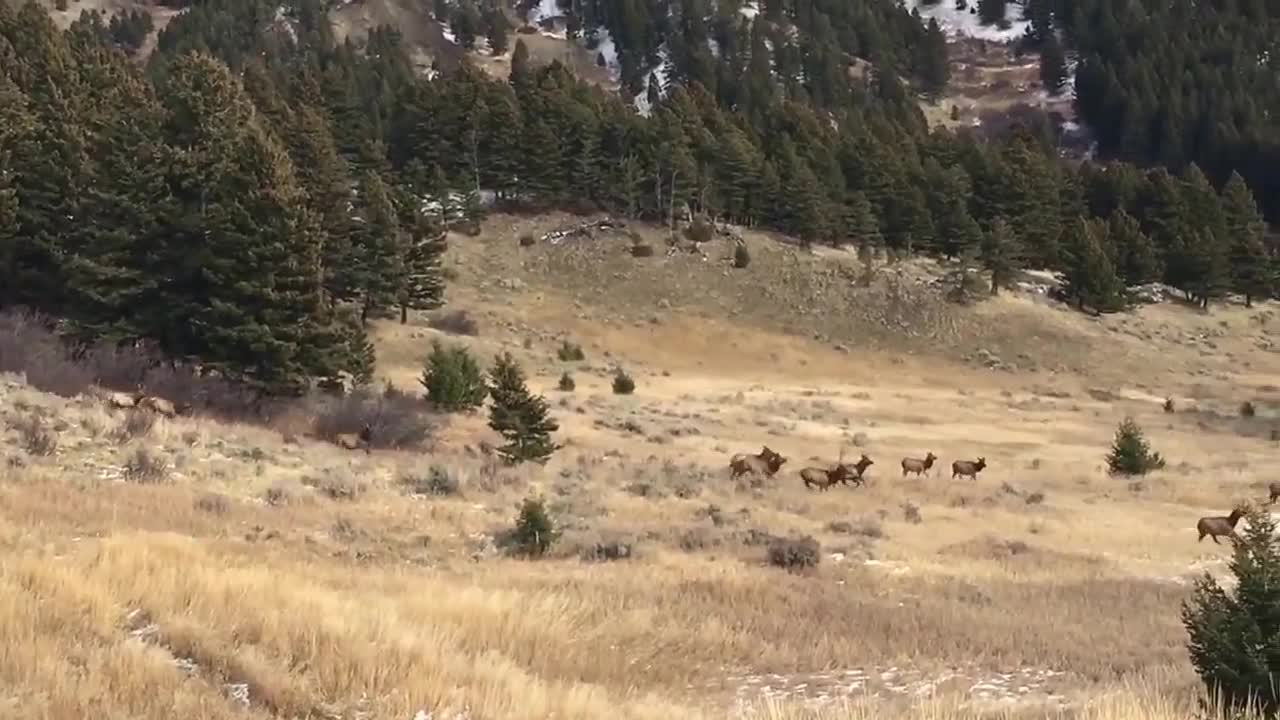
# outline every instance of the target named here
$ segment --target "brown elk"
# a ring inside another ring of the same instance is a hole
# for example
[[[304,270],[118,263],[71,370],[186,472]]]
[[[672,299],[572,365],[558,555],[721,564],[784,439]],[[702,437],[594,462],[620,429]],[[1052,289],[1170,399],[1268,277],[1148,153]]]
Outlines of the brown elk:
[[[979,457],[977,461],[970,461],[960,460],[954,461],[952,465],[953,471],[953,480],[957,477],[968,477],[976,481],[976,475],[986,467],[985,457]]]
[[[817,488],[824,491],[837,483],[846,482],[849,472],[849,467],[841,463],[837,463],[833,469],[810,467],[806,467],[800,471],[800,476],[806,488]]]
[[[173,403],[163,398],[140,393],[136,400],[136,407],[154,412],[167,418],[174,418],[178,413]]]
[[[920,459],[908,457],[903,458],[901,463],[902,469],[902,476],[904,477],[909,473],[913,473],[918,476],[930,474],[932,466],[937,458],[930,450],[924,459]]]
[[[855,486],[865,484],[864,472],[875,463],[864,453],[857,462],[851,466],[851,472],[847,472],[840,482],[848,485],[851,479]]]
[[[757,455],[739,454],[732,457],[730,462],[731,476],[734,480],[741,475],[748,473],[772,477],[788,459],[764,445],[761,452]]]
[[[349,433],[339,434],[335,436],[335,443],[344,449],[351,450],[363,449],[369,455],[372,437],[372,431],[370,426],[367,422],[360,432],[356,434]]]
[[[1269,504],[1274,504],[1278,498],[1280,500],[1280,482],[1274,481],[1269,484]]]
[[[1235,508],[1227,517],[1217,516],[1202,517],[1198,521],[1196,527],[1199,534],[1197,542],[1202,541],[1205,536],[1210,536],[1216,544],[1220,544],[1217,537],[1224,536],[1235,536],[1235,526],[1244,514],[1242,508]]]

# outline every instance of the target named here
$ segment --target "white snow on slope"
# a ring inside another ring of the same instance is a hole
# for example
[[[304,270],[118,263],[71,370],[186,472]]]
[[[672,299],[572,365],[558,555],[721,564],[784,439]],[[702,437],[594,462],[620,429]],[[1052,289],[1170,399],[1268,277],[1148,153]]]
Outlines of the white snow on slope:
[[[758,2],[752,1],[743,4],[740,9],[740,13],[748,19],[754,19],[760,12]]]
[[[969,7],[965,10],[956,10],[954,0],[941,0],[933,6],[926,5],[920,0],[905,0],[907,9],[917,9],[926,23],[931,18],[936,19],[943,32],[949,37],[967,37],[995,42],[1007,43],[1015,41],[1024,35],[1029,25],[1029,21],[1020,19],[1021,6],[1010,2],[1006,8],[1006,19],[1010,24],[1009,28],[1003,30],[994,25],[982,25],[976,12],[977,0],[969,0]]]
[[[658,49],[658,61],[647,77],[645,89],[636,95],[635,102],[635,107],[642,116],[647,117],[651,114],[652,108],[649,103],[647,90],[649,82],[656,79],[660,98],[665,96],[669,81],[668,71],[670,66],[669,61],[669,52],[665,44]]]
[[[564,14],[557,5],[555,0],[540,0],[539,4],[530,10],[528,17],[529,24],[536,26],[541,20],[549,18],[559,17]]]
[[[621,69],[616,44],[608,30],[602,26],[597,31],[598,46],[595,50],[603,56],[612,81],[617,82],[621,76]]]

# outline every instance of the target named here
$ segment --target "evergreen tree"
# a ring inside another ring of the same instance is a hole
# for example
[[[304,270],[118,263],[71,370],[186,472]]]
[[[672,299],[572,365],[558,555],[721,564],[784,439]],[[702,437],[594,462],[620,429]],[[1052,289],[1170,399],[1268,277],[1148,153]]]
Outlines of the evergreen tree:
[[[487,21],[488,27],[488,37],[492,54],[496,56],[505,55],[509,47],[509,24],[501,9],[495,8],[489,12]]]
[[[919,45],[919,56],[917,62],[917,71],[921,79],[925,93],[934,98],[944,90],[949,79],[949,66],[946,39],[935,18],[930,18],[926,30],[923,42]]]
[[[404,260],[403,283],[399,290],[399,303],[401,310],[401,324],[407,323],[408,309],[428,310],[440,307],[444,300],[444,283],[441,259],[447,247],[446,232],[429,218],[419,216],[408,237],[408,245]]]
[[[1062,45],[1055,34],[1050,33],[1043,42],[1041,49],[1040,66],[1040,77],[1043,84],[1050,95],[1058,95],[1062,92],[1067,76],[1066,58]]]
[[[1230,260],[1233,290],[1245,296],[1247,306],[1251,306],[1255,297],[1269,297],[1274,290],[1271,274],[1271,261],[1264,240],[1265,226],[1251,193],[1240,175],[1233,172],[1224,189],[1222,195],[1226,227],[1231,244]]]
[[[1192,271],[1192,275],[1186,288],[1206,310],[1211,302],[1225,297],[1231,286],[1230,250],[1226,243],[1220,240],[1211,230],[1207,229],[1194,233],[1185,241]]]
[[[509,82],[522,97],[532,85],[532,73],[528,48],[523,39],[517,39],[512,55]]]
[[[437,340],[432,342],[432,350],[424,364],[424,370],[420,382],[427,391],[428,400],[437,408],[446,412],[472,411],[482,405],[489,391],[485,384],[483,375],[475,359],[465,347],[460,345],[447,348]]]
[[[846,203],[846,209],[845,230],[847,237],[860,247],[875,247],[883,244],[883,239],[879,230],[879,224],[869,201],[864,193],[855,191],[851,193]]]
[[[1000,24],[1002,25],[1006,23],[1006,0],[978,0],[978,15],[983,24]]]
[[[1183,602],[1182,619],[1188,634],[1188,648],[1191,661],[1209,693],[1222,703],[1230,716],[1258,713],[1264,717],[1273,717],[1280,709],[1280,693],[1273,678],[1280,672],[1280,546],[1276,538],[1277,522],[1266,510],[1248,509],[1243,513],[1247,524],[1235,543],[1229,569],[1236,582],[1234,595],[1230,594],[1207,572],[1196,583],[1192,597]]]
[[[1163,468],[1166,463],[1159,454],[1152,451],[1141,429],[1132,418],[1125,418],[1117,429],[1112,449],[1105,458],[1111,473],[1122,475],[1144,475],[1151,471]]]
[[[175,202],[169,218],[166,242],[147,255],[147,266],[156,287],[139,304],[148,311],[142,322],[172,356],[196,356],[206,368],[274,392],[296,392],[309,374],[328,375],[331,368],[304,368],[300,346],[313,340],[319,296],[320,252],[316,238],[306,233],[305,198],[285,152],[261,125],[246,95],[226,67],[207,55],[195,53],[176,58],[168,69],[162,96],[168,115],[167,139],[175,151],[169,182]]]
[[[997,219],[989,232],[983,235],[981,259],[984,266],[991,274],[991,294],[997,295],[1000,287],[1009,287],[1013,277],[1020,265],[1021,254],[1017,239],[1009,225],[1003,219]]]
[[[353,235],[354,251],[354,267],[352,272],[361,304],[361,320],[364,324],[373,313],[399,304],[405,286],[406,253],[395,207],[389,190],[380,176],[372,171],[366,171],[361,179],[355,231]]]
[[[550,416],[549,407],[544,398],[531,394],[526,385],[523,370],[508,352],[497,357],[489,373],[490,380],[489,391],[492,398],[489,426],[506,440],[506,444],[497,451],[511,463],[530,461],[545,462],[559,447],[550,438],[560,427]]]
[[[563,196],[565,188],[565,177],[563,156],[560,141],[541,117],[527,117],[521,144],[521,152],[523,168],[521,174],[526,191],[543,201],[555,201]]]
[[[1113,311],[1121,305],[1122,286],[1116,275],[1106,244],[1106,225],[1082,219],[1077,220],[1068,231],[1068,252],[1067,293],[1075,299],[1080,308],[1090,307],[1099,312]]]
[[[1116,251],[1118,272],[1128,285],[1141,285],[1158,281],[1161,276],[1161,265],[1159,256],[1153,242],[1141,229],[1138,221],[1120,207],[1112,213],[1108,222],[1110,240]]]

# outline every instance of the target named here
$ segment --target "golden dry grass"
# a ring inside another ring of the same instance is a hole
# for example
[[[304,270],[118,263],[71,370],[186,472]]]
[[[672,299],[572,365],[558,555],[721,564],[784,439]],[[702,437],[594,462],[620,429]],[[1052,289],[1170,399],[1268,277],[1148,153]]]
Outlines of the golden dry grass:
[[[748,307],[731,321],[673,309],[638,325],[613,296],[563,289],[548,248],[504,260],[507,227],[455,246],[451,303],[483,319],[480,337],[461,339],[483,356],[511,348],[552,403],[568,446],[543,469],[503,469],[468,450],[490,436],[482,415],[451,419],[429,453],[350,453],[308,440],[285,442],[277,431],[194,419],[161,420],[147,435],[128,440],[116,431],[126,418],[88,399],[63,400],[36,393],[11,376],[0,383],[0,718],[187,717],[467,718],[702,718],[1039,717],[1060,712],[1097,720],[1185,718],[1198,697],[1177,612],[1192,579],[1205,569],[1222,576],[1227,547],[1195,542],[1195,519],[1262,496],[1276,448],[1265,436],[1274,412],[1275,353],[1260,351],[1271,309],[1229,308],[1206,317],[1175,307],[1148,308],[1130,317],[1086,319],[1022,298],[1005,298],[956,314],[956,330],[1036,369],[998,372],[961,362],[954,347],[836,351],[836,333],[816,341],[779,328],[777,309]],[[527,495],[542,495],[566,534],[546,560],[504,558],[492,545]],[[1117,421],[1136,416],[1171,466],[1134,484],[1105,475],[1102,458]],[[417,319],[377,328],[382,372],[403,388],[412,388],[433,330]],[[833,461],[842,449],[848,459],[866,451],[875,461],[865,488],[806,492],[795,473],[805,465]],[[776,480],[759,486],[728,480],[726,457],[766,443],[791,458]],[[810,573],[792,574],[766,564],[764,541],[807,534],[821,542],[821,563]],[[29,455],[8,422],[39,414],[60,433],[53,456]],[[129,483],[120,470],[138,446],[160,453],[174,470],[168,483]],[[436,465],[459,479],[459,495],[412,497],[401,480]],[[611,540],[632,543],[635,558],[589,563],[579,555]],[[991,464],[975,481],[950,479],[950,460],[981,455]],[[899,458],[939,454],[932,478],[901,478]],[[638,380],[633,396],[612,395],[608,371],[620,363]],[[587,360],[566,365],[554,359],[562,335],[585,345]],[[1245,394],[1259,402],[1260,416],[1246,425],[1232,414]],[[566,367],[579,379],[573,394],[553,389]],[[482,279],[499,270],[515,289],[499,290]],[[1162,413],[1166,394],[1196,412]],[[1214,353],[1185,338],[1212,333]],[[678,298],[682,288],[654,286],[656,297]],[[332,487],[361,489],[348,499]]]

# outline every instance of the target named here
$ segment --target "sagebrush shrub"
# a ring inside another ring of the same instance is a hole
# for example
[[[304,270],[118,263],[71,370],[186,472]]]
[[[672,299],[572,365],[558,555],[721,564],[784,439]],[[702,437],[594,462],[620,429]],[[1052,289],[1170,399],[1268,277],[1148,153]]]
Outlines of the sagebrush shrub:
[[[377,394],[366,388],[361,388],[348,395],[340,397],[318,396],[312,399],[314,407],[311,434],[320,439],[331,442],[340,434],[358,434],[367,423],[371,430],[370,448],[379,449],[416,449],[426,445],[434,430],[437,417],[431,413],[429,404],[423,399],[394,390]]]
[[[1141,475],[1165,467],[1165,461],[1159,454],[1151,450],[1141,429],[1132,418],[1125,418],[1117,430],[1111,452],[1105,458],[1112,474],[1132,476]]]
[[[127,480],[143,484],[153,484],[165,482],[169,479],[171,470],[167,458],[144,447],[136,449],[126,462],[124,469],[124,475]]]
[[[51,456],[56,452],[58,444],[57,434],[47,426],[43,418],[33,414],[13,422],[14,429],[18,432],[24,448],[29,454],[39,456]]]
[[[1256,414],[1256,406],[1250,401],[1244,401],[1241,405],[1239,411],[1240,416],[1244,418],[1253,418]]]
[[[576,388],[576,382],[570,373],[566,372],[561,375],[558,385],[559,389],[564,392],[573,392]]]
[[[429,327],[449,334],[469,336],[475,336],[479,334],[478,323],[464,310],[457,310],[438,315],[429,319],[428,323]]]
[[[748,267],[751,261],[751,257],[746,245],[741,243],[735,246],[733,257],[733,267],[741,269]]]
[[[446,467],[438,465],[432,465],[425,475],[409,475],[403,478],[402,482],[408,487],[410,492],[419,495],[428,495],[443,496],[459,494],[460,488],[460,482]]]
[[[580,345],[564,340],[557,352],[558,359],[562,362],[580,362],[585,360],[585,353]]]
[[[621,395],[628,395],[633,393],[635,389],[635,383],[632,377],[623,370],[620,367],[615,373],[612,385],[613,393]]]
[[[770,564],[792,571],[804,570],[815,567],[819,564],[820,554],[820,547],[817,541],[811,537],[780,539],[771,542],[768,548],[768,556]]]

